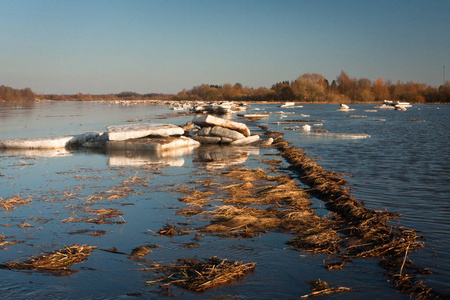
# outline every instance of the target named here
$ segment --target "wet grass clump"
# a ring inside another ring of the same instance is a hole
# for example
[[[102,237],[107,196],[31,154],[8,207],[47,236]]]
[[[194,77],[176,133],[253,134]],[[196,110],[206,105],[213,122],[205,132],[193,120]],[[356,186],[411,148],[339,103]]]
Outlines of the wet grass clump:
[[[235,282],[254,271],[256,263],[244,263],[236,261],[230,261],[226,259],[221,259],[214,256],[203,261],[193,258],[186,258],[177,260],[175,264],[170,266],[162,266],[157,268],[157,271],[165,274],[165,276],[159,280],[155,281],[148,281],[147,284],[153,284],[156,282],[168,282],[160,286],[170,294],[169,287],[173,285],[196,292],[201,292]]]
[[[7,198],[3,199],[5,198],[0,197],[0,209],[2,209],[6,211],[10,211],[17,208],[18,206],[26,204],[30,202],[31,201],[29,198],[25,199],[21,197],[18,195],[19,196],[14,196]]]
[[[333,288],[335,287],[330,287],[327,282],[326,282],[319,279],[317,281],[313,281],[309,283],[312,293],[305,295],[301,296],[301,298],[317,297],[325,295],[327,295],[344,292],[351,290],[350,288],[346,287],[341,287]]]
[[[30,270],[50,272],[55,275],[68,275],[77,271],[78,270],[68,269],[73,265],[86,260],[96,247],[92,246],[73,244],[62,249],[54,251],[54,252],[32,257],[22,262],[14,261],[7,262],[0,265],[1,268],[21,270]]]
[[[417,279],[418,271],[402,264],[401,268],[392,262],[404,258],[409,251],[415,251],[423,247],[422,236],[417,235],[415,231],[398,226],[392,226],[387,222],[399,216],[390,212],[373,210],[367,208],[350,194],[346,181],[337,173],[325,170],[313,160],[309,158],[302,150],[291,146],[289,142],[280,140],[273,145],[280,151],[282,156],[290,163],[290,168],[298,173],[301,180],[311,187],[310,192],[325,202],[327,209],[333,213],[333,228],[344,236],[336,253],[341,253],[342,264],[354,258],[383,258],[382,266],[387,270],[387,275],[398,289],[405,293],[423,298],[432,298],[442,296],[426,286]],[[293,245],[300,248],[315,245],[308,243],[308,239],[294,238]],[[326,234],[319,234],[319,236],[310,236],[312,241],[318,240],[322,241]],[[340,269],[340,264],[336,263],[337,268]],[[331,264],[329,269],[334,269]]]

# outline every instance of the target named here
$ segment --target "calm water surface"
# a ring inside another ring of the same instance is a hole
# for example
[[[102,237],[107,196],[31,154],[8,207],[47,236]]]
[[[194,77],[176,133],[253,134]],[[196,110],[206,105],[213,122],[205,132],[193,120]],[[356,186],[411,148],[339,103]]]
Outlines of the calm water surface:
[[[237,284],[199,294],[177,290],[178,298],[210,299],[214,297],[253,299],[293,299],[310,292],[308,282],[319,278],[334,286],[346,286],[354,288],[350,292],[328,296],[327,299],[358,299],[369,297],[377,299],[409,299],[389,285],[377,260],[356,260],[339,271],[329,272],[322,267],[324,256],[293,251],[285,244],[292,236],[273,232],[251,240],[203,237],[196,248],[184,248],[185,244],[193,241],[193,235],[170,238],[153,234],[167,223],[183,222],[194,228],[199,228],[203,221],[174,215],[181,204],[177,198],[184,196],[171,188],[210,177],[210,170],[219,167],[203,157],[220,156],[229,157],[231,153],[211,153],[206,150],[185,152],[173,157],[161,157],[145,153],[101,153],[63,150],[59,151],[0,151],[0,197],[6,198],[15,195],[32,199],[31,203],[8,212],[0,211],[0,224],[7,241],[24,241],[0,249],[2,261],[24,258],[42,251],[52,251],[74,243],[94,245],[102,249],[117,247],[119,251],[128,253],[135,247],[148,244],[162,245],[147,256],[151,260],[167,264],[178,258],[191,257],[202,259],[215,256],[242,261],[257,262],[256,272]],[[430,268],[434,274],[421,278],[427,285],[450,294],[450,238],[450,183],[449,106],[416,105],[405,112],[389,111],[365,112],[373,107],[366,105],[352,105],[353,112],[336,112],[336,105],[306,105],[300,108],[280,108],[275,105],[251,106],[272,113],[270,118],[248,123],[253,133],[262,133],[256,125],[260,124],[285,133],[285,139],[304,150],[327,169],[344,173],[356,198],[372,209],[385,209],[402,214],[396,222],[402,226],[416,230],[425,237],[427,247],[410,256],[419,267]],[[146,280],[154,280],[154,273],[135,270],[145,267],[145,262],[134,261],[125,256],[97,250],[84,263],[72,267],[81,270],[69,276],[56,277],[40,273],[0,270],[0,291],[4,297],[16,299],[77,299],[81,298],[100,299],[142,298],[160,298],[154,288],[145,284]],[[191,116],[164,119],[161,115],[170,112],[167,107],[148,104],[126,106],[95,102],[42,102],[23,105],[0,103],[0,139],[59,136],[105,130],[105,126],[133,121],[180,124],[192,120]],[[76,215],[84,215],[83,208],[87,198],[123,187],[125,181],[136,176],[145,179],[146,184],[128,185],[134,190],[120,199],[99,201],[94,208],[120,208],[126,223],[97,225],[63,222],[66,218]],[[272,125],[287,119],[306,119],[323,120],[321,129],[339,133],[368,133],[370,138],[357,140],[303,136],[301,131],[284,131],[285,125]],[[243,148],[240,160],[228,162],[266,168],[258,159],[262,156],[277,156],[277,150],[269,148]],[[77,230],[94,230],[106,230],[102,237],[86,234],[71,234]],[[321,203],[317,200],[314,205],[318,213],[327,214]],[[350,115],[363,115],[367,117],[344,117]],[[245,121],[233,114],[232,119]],[[276,113],[282,110],[287,114]]]

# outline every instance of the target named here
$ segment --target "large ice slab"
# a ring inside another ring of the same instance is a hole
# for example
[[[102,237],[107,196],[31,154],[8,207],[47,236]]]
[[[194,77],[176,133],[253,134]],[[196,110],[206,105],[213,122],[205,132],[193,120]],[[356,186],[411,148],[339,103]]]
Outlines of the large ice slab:
[[[250,136],[250,131],[246,124],[232,121],[220,118],[210,115],[205,115],[198,117],[194,118],[193,123],[199,126],[205,127],[206,126],[210,127],[214,126],[218,126],[237,131],[241,133],[245,136]]]
[[[184,130],[180,127],[175,125],[169,124],[140,123],[136,123],[132,124],[116,125],[107,126],[106,128],[110,141],[123,141],[123,140],[139,138],[149,136],[163,136],[184,135]]]
[[[99,133],[93,132],[83,134],[70,136],[43,138],[18,139],[8,140],[0,140],[0,148],[7,149],[57,149],[61,148],[81,146],[83,143],[97,139],[99,137]]]
[[[200,144],[199,142],[187,137],[182,136],[178,137],[169,137],[153,138],[149,138],[137,139],[129,141],[106,141],[106,149],[131,149],[136,150],[159,151],[171,151],[171,150],[184,147],[199,146]]]

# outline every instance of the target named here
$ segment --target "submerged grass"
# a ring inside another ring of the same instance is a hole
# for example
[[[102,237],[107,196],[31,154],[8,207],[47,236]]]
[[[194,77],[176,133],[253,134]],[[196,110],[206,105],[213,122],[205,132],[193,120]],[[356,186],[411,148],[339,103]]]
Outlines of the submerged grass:
[[[301,296],[301,298],[317,297],[325,295],[327,295],[344,292],[351,290],[351,288],[345,287],[340,287],[334,288],[329,286],[327,282],[326,282],[319,279],[316,281],[310,282],[310,287],[312,291],[312,293],[305,295]]]
[[[77,271],[78,270],[69,269],[69,267],[77,263],[79,263],[87,259],[88,257],[96,247],[92,246],[74,244],[53,252],[31,257],[25,261],[19,262],[17,260],[4,263],[5,264],[0,264],[0,268],[23,270],[48,271],[56,275],[67,275]]]
[[[383,258],[383,261],[397,261],[402,258],[410,251],[415,251],[424,247],[423,236],[417,235],[414,230],[406,229],[402,227],[390,225],[388,221],[399,216],[390,212],[373,210],[367,208],[350,194],[346,181],[337,173],[325,170],[313,160],[309,158],[302,150],[291,146],[289,142],[279,139],[274,145],[285,159],[290,163],[290,167],[299,174],[301,180],[311,187],[310,192],[325,202],[327,209],[333,212],[332,227],[344,237],[337,247],[340,249],[334,253],[339,253],[344,262],[356,258]],[[383,263],[381,265],[387,270],[387,274],[391,279],[396,287],[404,293],[421,298],[433,298],[443,296],[425,285],[417,279],[417,270],[403,264],[400,269],[395,264]],[[326,241],[329,235],[322,233],[305,238],[295,238],[290,244],[300,248],[310,245],[309,240],[314,245],[316,241]],[[276,135],[272,131],[269,135]]]
[[[0,209],[2,209],[6,211],[10,211],[17,208],[18,206],[26,204],[30,202],[32,200],[29,198],[25,199],[17,195],[18,196],[13,196],[5,199],[1,197],[0,198]]]
[[[156,282],[168,282],[161,285],[162,288],[166,289],[167,293],[170,294],[169,287],[174,285],[197,292],[203,292],[209,289],[215,288],[223,285],[232,283],[246,276],[253,271],[254,271],[256,263],[244,263],[236,261],[230,261],[226,259],[222,259],[215,257],[211,257],[204,261],[204,262],[194,258],[186,258],[177,260],[175,264],[171,266],[164,266],[157,268],[159,272],[163,272],[166,276]],[[156,281],[148,281],[147,284],[152,284]]]

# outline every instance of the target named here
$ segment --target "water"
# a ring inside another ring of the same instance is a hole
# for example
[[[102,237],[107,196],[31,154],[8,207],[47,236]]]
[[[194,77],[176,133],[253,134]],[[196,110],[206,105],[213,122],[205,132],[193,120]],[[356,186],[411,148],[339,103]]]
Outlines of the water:
[[[211,163],[201,158],[209,155],[195,151],[176,157],[162,158],[147,154],[105,153],[64,151],[0,152],[0,197],[7,198],[16,195],[33,200],[9,212],[0,211],[0,224],[7,241],[18,241],[22,243],[0,247],[1,261],[7,261],[61,248],[74,243],[94,245],[102,249],[117,247],[119,251],[128,253],[135,247],[148,244],[162,245],[145,258],[166,264],[183,257],[207,258],[213,256],[258,263],[255,273],[236,284],[200,294],[177,290],[177,296],[181,298],[209,299],[222,296],[250,299],[290,299],[309,293],[308,281],[320,278],[331,285],[353,287],[351,292],[327,296],[334,299],[359,299],[369,296],[373,298],[409,299],[389,285],[377,260],[357,260],[338,271],[328,272],[322,266],[325,256],[293,251],[285,244],[292,236],[279,233],[270,233],[248,240],[203,236],[197,248],[185,248],[183,244],[193,242],[193,235],[170,238],[154,234],[168,222],[184,222],[196,229],[205,221],[175,215],[182,194],[174,191],[178,185],[192,186],[191,180],[208,179]],[[364,112],[373,108],[367,105],[352,105],[353,112],[337,112],[334,105],[306,105],[301,108],[280,108],[275,105],[253,105],[269,112],[292,112],[283,118],[277,113],[249,125],[252,132],[261,133],[256,124],[266,125],[272,130],[285,132],[284,138],[305,151],[327,169],[344,173],[355,197],[370,208],[398,212],[402,215],[396,222],[425,236],[427,247],[410,256],[418,266],[431,269],[434,274],[421,277],[424,283],[445,293],[450,293],[450,266],[448,233],[450,228],[449,123],[450,108],[446,106],[416,105],[405,112],[391,111]],[[131,260],[126,256],[97,250],[83,263],[72,267],[81,270],[69,276],[56,277],[34,272],[0,270],[0,291],[4,297],[19,299],[74,299],[83,298],[100,299],[143,298],[159,298],[154,288],[144,283],[155,278],[153,272],[135,271],[147,263]],[[0,103],[0,139],[59,136],[94,131],[104,132],[105,126],[130,121],[183,124],[193,117],[165,119],[159,116],[168,112],[167,107],[148,104],[124,106],[97,102],[42,102],[23,105]],[[283,131],[283,127],[296,125],[270,125],[287,119],[304,119],[325,120],[320,128],[329,132],[370,134],[370,138],[353,140],[302,136],[301,131]],[[86,216],[86,199],[94,195],[105,198],[92,204],[92,208],[119,208],[125,224],[96,224],[63,222],[70,216]],[[271,148],[243,149],[240,158],[228,162],[247,164],[253,167],[265,167],[257,159],[262,155],[277,156],[277,151]],[[127,184],[132,190],[119,199],[106,199],[105,192],[122,188],[125,181],[134,177],[142,178],[144,182]],[[77,230],[106,230],[106,235],[70,234]],[[321,204],[316,202],[317,213],[327,213]],[[368,117],[343,117],[347,115],[364,115]],[[24,227],[25,222],[34,227]],[[233,115],[239,121],[246,121]]]

